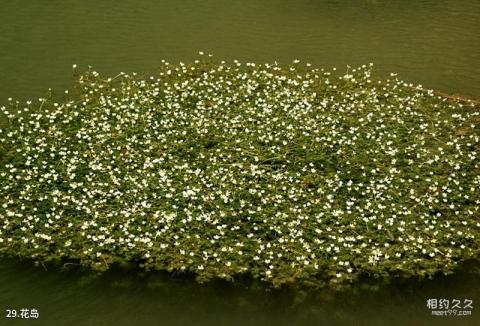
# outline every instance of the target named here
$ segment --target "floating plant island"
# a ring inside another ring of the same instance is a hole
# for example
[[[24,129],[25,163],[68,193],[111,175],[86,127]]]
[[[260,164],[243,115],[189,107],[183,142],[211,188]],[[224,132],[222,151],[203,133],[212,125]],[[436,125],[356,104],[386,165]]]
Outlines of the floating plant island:
[[[342,287],[365,275],[383,278],[428,276],[452,273],[462,261],[480,258],[480,107],[477,102],[446,96],[399,80],[393,73],[387,78],[372,77],[372,65],[346,69],[346,73],[329,72],[294,61],[291,65],[213,62],[202,58],[190,64],[164,62],[158,72],[149,76],[122,73],[107,79],[90,69],[78,75],[75,93],[59,104],[50,98],[24,104],[12,100],[0,113],[0,255],[28,258],[40,262],[74,262],[100,271],[121,264],[132,264],[146,270],[164,270],[195,274],[199,281],[222,278],[231,280],[244,275],[278,286],[289,284]]]

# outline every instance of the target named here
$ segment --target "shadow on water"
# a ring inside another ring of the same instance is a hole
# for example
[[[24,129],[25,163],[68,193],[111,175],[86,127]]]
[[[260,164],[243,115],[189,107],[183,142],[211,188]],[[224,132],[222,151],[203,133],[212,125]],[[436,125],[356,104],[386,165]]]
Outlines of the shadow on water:
[[[382,285],[374,280],[365,280],[351,289],[341,292],[333,292],[325,290],[303,291],[288,289],[271,289],[257,282],[245,281],[230,283],[219,281],[203,284],[196,283],[192,277],[175,275],[163,272],[141,272],[134,269],[126,270],[117,268],[103,274],[98,274],[74,268],[63,270],[50,266],[46,268],[33,266],[31,262],[2,258],[0,268],[0,305],[1,309],[38,309],[40,316],[36,324],[45,325],[145,325],[478,325],[480,319],[476,307],[480,301],[478,263],[465,265],[461,272],[448,276],[439,276],[431,280],[398,280]],[[428,299],[473,300],[472,316],[443,317],[433,316],[426,304]],[[9,319],[7,325],[25,324],[33,320]]]

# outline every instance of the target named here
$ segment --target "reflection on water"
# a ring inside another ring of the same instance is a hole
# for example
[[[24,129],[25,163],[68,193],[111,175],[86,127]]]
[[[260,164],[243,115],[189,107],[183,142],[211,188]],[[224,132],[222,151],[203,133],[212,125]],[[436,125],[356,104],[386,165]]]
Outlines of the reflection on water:
[[[415,281],[397,281],[392,284],[379,286],[377,291],[368,290],[365,282],[353,289],[335,294],[324,290],[307,293],[287,289],[281,290],[270,289],[253,282],[243,282],[231,283],[217,282],[200,285],[190,278],[163,273],[142,274],[137,271],[112,271],[100,276],[74,269],[66,271],[50,266],[46,270],[42,267],[34,267],[31,263],[2,258],[0,266],[0,308],[5,309],[35,308],[39,310],[42,325],[237,325],[473,325],[480,323],[480,315],[476,310],[480,300],[478,274],[464,272],[421,282]],[[433,317],[426,305],[427,300],[432,298],[471,299],[474,305],[471,316],[457,317]],[[468,270],[480,267],[471,265]],[[375,286],[376,282],[368,281]]]

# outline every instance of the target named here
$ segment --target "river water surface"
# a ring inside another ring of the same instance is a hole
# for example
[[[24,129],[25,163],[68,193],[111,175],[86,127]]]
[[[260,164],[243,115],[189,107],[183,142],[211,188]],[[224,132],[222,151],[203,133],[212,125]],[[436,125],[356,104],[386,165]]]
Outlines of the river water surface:
[[[373,62],[379,75],[396,72],[405,80],[448,93],[480,98],[480,0],[474,0],[227,0],[142,0],[22,1],[2,0],[0,10],[0,106],[7,103],[8,97],[24,100],[42,97],[50,87],[58,94],[72,86],[72,63],[84,70],[90,65],[102,73],[114,75],[121,71],[153,72],[163,58],[173,62],[194,60],[201,49],[218,59],[263,62],[289,62],[296,58],[322,67],[339,69]],[[143,277],[134,272],[114,271],[96,279],[81,271],[62,272],[54,268],[34,267],[31,263],[1,258],[0,266],[0,325],[32,324],[47,325],[343,325],[479,325],[480,281],[477,276],[465,272],[428,281],[398,282],[389,286],[380,286],[378,293],[360,289],[336,295],[326,292],[310,294],[271,290],[247,283],[197,285],[193,280],[162,274]],[[433,317],[425,302],[430,298],[473,299],[472,316],[456,317]],[[6,309],[37,308],[41,317],[37,320],[7,319]]]

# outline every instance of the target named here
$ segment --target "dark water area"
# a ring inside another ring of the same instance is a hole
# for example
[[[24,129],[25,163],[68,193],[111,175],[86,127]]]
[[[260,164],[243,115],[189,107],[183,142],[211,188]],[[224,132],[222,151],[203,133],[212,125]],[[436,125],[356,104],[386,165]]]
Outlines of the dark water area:
[[[259,283],[245,280],[232,283],[222,282],[198,284],[192,278],[165,273],[142,273],[137,270],[125,270],[115,269],[104,274],[97,274],[71,267],[66,270],[53,266],[35,266],[30,262],[3,258],[0,265],[0,306],[6,309],[35,308],[40,312],[37,320],[0,319],[0,325],[24,325],[31,323],[42,325],[343,325],[476,325],[480,320],[476,310],[480,297],[477,274],[467,272],[480,266],[471,264],[461,272],[448,276],[440,276],[430,280],[397,280],[380,286],[377,281],[370,279],[344,292],[322,291],[303,291],[291,289],[273,289]],[[454,316],[446,317],[432,316],[431,311],[427,306],[427,300],[435,298],[472,300],[474,305],[471,316]]]
[[[199,51],[214,54],[214,59],[285,63],[297,59],[320,67],[341,69],[373,62],[380,77],[394,71],[404,80],[451,94],[460,94],[474,98],[480,98],[480,1],[476,0],[296,0],[230,0],[94,1],[24,1],[2,0],[0,13],[0,106],[6,104],[9,97],[25,100],[44,96],[50,87],[59,95],[73,84],[72,64],[77,64],[80,70],[92,66],[101,73],[115,75],[121,71],[154,72],[163,58],[172,62],[195,60]],[[140,275],[135,271],[112,271],[100,276],[73,268],[64,271],[51,267],[36,267],[31,262],[1,258],[0,266],[0,325],[341,325],[480,325],[480,275],[468,273],[473,267],[447,277],[439,276],[432,280],[396,281],[389,285],[378,285],[378,291],[363,290],[364,284],[342,293],[323,291],[308,293],[286,289],[276,290],[251,282],[197,284],[193,279],[162,273]],[[473,300],[472,316],[443,317],[431,315],[427,299]],[[7,309],[39,309],[39,319],[6,318]]]

